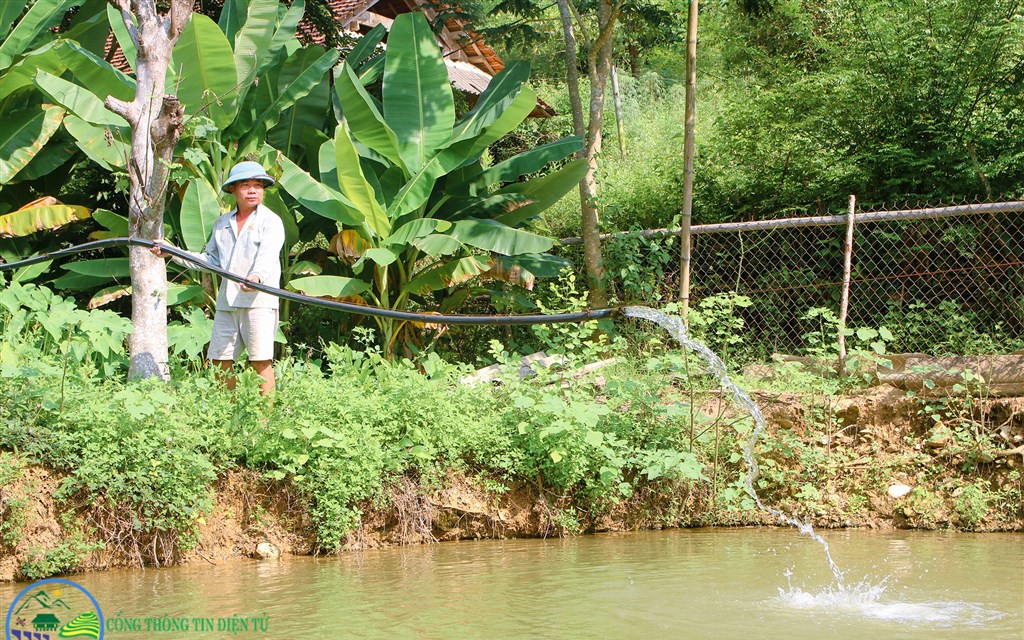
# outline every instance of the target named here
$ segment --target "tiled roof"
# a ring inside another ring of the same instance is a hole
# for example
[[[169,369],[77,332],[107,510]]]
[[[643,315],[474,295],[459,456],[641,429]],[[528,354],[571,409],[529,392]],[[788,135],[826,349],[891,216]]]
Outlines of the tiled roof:
[[[340,29],[346,27],[349,21],[375,3],[377,0],[329,0],[326,4],[335,18],[335,22]],[[306,44],[323,44],[325,40],[324,35],[310,19],[308,11],[298,25],[296,34],[300,41]]]

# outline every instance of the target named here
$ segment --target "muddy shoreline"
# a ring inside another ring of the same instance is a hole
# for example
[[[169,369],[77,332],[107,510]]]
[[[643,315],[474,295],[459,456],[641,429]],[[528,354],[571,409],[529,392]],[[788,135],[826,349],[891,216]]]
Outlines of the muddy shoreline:
[[[1020,503],[1024,455],[1013,447],[1024,440],[1024,397],[991,398],[978,405],[975,419],[988,428],[1001,430],[1006,447],[985,453],[958,449],[952,427],[921,413],[920,403],[893,387],[881,386],[849,398],[755,392],[770,424],[756,452],[768,471],[759,479],[761,499],[820,528],[855,527],[1024,531],[1024,507]],[[62,554],[78,553],[75,571],[90,571],[125,566],[212,563],[232,558],[288,554],[305,555],[320,552],[306,504],[294,483],[266,479],[253,470],[238,468],[221,475],[211,488],[213,507],[198,523],[197,537],[191,545],[172,537],[139,542],[124,534],[124,526],[106,526],[118,515],[102,505],[76,503],[74,498],[57,497],[62,477],[53,471],[28,465],[16,481],[0,488],[0,534],[0,581],[26,580],[25,563],[41,563]],[[642,485],[632,496],[596,514],[576,513],[568,519],[571,497],[554,495],[534,483],[500,487],[484,478],[451,471],[440,478],[399,477],[390,479],[383,496],[363,506],[361,524],[348,535],[339,553],[363,549],[464,539],[540,537],[669,527],[773,525],[770,515],[737,506],[722,506],[727,482]],[[736,478],[742,471],[740,465],[723,457],[714,474]],[[964,460],[972,460],[974,473],[964,474]],[[14,521],[12,505],[21,505],[19,520]]]

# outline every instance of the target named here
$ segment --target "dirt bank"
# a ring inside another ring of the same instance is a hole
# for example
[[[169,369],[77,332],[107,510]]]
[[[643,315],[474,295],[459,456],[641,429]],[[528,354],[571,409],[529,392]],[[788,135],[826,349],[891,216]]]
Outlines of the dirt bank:
[[[1024,397],[973,399],[969,406],[926,400],[883,385],[855,397],[755,393],[770,423],[756,452],[762,467],[757,490],[768,504],[807,519],[819,527],[954,528],[973,530],[1024,530],[1024,507],[1021,503],[1024,456]],[[316,541],[307,506],[294,484],[267,480],[251,470],[239,469],[226,473],[212,487],[213,509],[200,521],[194,546],[173,538],[149,541],[144,549],[130,534],[130,523],[118,523],[116,513],[58,496],[62,478],[50,470],[26,465],[0,488],[0,581],[38,578],[54,572],[95,570],[118,566],[188,562],[215,563],[228,558],[316,552]],[[364,506],[361,525],[348,536],[343,550],[465,539],[530,537],[674,526],[772,524],[771,518],[744,505],[739,483],[745,471],[737,457],[738,442],[704,471],[709,482],[652,484],[595,514],[574,509],[571,496],[556,496],[533,484],[505,487],[482,478],[454,472],[428,481],[406,476],[393,479],[382,497]],[[970,446],[986,433],[990,447]],[[181,554],[175,549],[192,546],[192,550]]]

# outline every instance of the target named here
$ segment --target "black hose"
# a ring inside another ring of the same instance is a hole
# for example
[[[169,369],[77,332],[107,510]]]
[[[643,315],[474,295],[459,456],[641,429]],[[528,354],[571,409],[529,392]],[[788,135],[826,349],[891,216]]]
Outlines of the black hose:
[[[454,325],[521,325],[578,322],[612,317],[619,314],[619,308],[598,309],[572,313],[520,315],[475,315],[416,313],[322,299],[250,281],[196,258],[191,254],[176,247],[160,244],[162,251],[179,257],[230,280],[245,284],[252,289],[297,302],[366,316],[389,318],[401,320]],[[122,237],[95,241],[55,251],[19,261],[0,264],[0,272],[60,258],[81,252],[120,246],[154,247],[158,244],[147,239]]]

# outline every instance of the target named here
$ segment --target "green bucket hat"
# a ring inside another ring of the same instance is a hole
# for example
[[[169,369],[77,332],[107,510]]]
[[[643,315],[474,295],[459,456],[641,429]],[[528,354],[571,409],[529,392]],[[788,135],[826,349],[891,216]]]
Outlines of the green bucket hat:
[[[228,187],[234,183],[249,180],[259,180],[265,182],[267,187],[275,184],[275,180],[271,177],[259,163],[252,161],[245,161],[237,164],[230,170],[228,178],[222,186],[222,191],[229,192]]]

